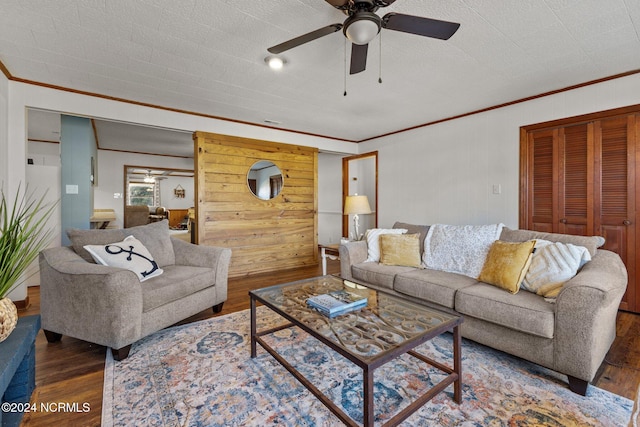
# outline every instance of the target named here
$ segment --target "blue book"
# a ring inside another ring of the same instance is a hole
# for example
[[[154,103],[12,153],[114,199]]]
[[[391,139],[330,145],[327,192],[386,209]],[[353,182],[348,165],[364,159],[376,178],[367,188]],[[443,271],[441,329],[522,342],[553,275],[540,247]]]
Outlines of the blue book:
[[[307,299],[307,305],[330,317],[340,314],[345,314],[345,310],[362,308],[367,305],[367,297],[363,296],[343,290],[338,291],[333,291],[327,294],[317,295]]]

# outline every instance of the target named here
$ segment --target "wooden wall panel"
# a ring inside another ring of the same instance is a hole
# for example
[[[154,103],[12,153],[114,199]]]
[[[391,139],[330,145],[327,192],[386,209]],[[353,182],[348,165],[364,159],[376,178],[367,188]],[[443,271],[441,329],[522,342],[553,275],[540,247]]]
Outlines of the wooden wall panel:
[[[233,277],[317,264],[317,173],[317,149],[313,148],[202,132],[195,132],[194,142],[197,172],[196,177],[196,205],[198,225],[197,243],[205,245],[230,247],[233,251],[229,275]],[[247,174],[251,166],[260,159],[273,162],[283,173],[284,184],[281,194],[270,200],[261,200],[252,194],[247,184]]]

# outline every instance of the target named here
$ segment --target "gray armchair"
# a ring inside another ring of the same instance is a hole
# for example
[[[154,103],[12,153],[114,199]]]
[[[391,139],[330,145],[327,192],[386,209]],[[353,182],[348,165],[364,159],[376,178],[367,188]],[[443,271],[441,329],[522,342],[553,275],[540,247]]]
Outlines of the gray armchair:
[[[148,206],[142,205],[126,205],[124,209],[124,228],[129,228],[142,225],[148,224],[150,221],[150,211]]]
[[[123,230],[68,230],[72,246],[45,249],[40,254],[41,296],[41,311],[42,327],[49,342],[57,342],[65,335],[110,347],[116,360],[122,360],[128,356],[132,343],[149,334],[176,323],[205,309],[211,307],[215,313],[220,312],[227,297],[227,282],[231,251],[227,248],[199,246],[169,237],[168,222],[164,221]],[[82,246],[89,244],[104,245],[120,241],[130,234],[144,244],[164,273],[141,283],[136,274],[128,270],[96,264]]]

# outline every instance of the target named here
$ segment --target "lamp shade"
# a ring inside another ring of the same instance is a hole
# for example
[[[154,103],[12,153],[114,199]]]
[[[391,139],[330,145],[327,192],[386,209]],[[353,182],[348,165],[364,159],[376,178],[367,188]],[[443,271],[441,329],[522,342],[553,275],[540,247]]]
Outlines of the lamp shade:
[[[367,196],[365,195],[354,195],[350,196],[347,196],[345,202],[344,215],[352,214],[368,214],[372,213]]]

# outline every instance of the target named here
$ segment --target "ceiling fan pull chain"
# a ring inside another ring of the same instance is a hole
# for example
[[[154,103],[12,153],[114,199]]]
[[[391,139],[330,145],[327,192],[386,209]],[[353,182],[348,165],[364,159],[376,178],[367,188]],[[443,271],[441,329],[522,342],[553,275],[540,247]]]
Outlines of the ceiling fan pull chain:
[[[344,38],[344,91],[343,96],[347,96],[347,40],[348,39]]]
[[[381,73],[382,71],[382,32],[380,32],[379,35],[379,76],[378,83],[382,83]]]

